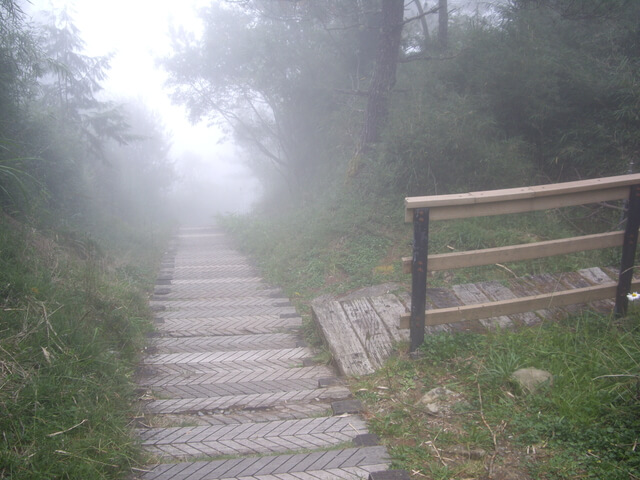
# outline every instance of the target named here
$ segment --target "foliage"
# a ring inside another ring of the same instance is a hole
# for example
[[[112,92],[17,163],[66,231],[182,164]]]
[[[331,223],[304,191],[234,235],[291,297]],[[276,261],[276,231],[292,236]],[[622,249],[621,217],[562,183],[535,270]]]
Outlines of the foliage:
[[[369,9],[359,8],[360,3],[337,0],[321,3],[250,1],[217,3],[201,13],[205,32],[201,38],[176,34],[174,55],[164,60],[176,100],[188,106],[194,118],[223,119],[231,125],[238,139],[251,146],[251,165],[265,182],[287,190],[295,201],[334,187],[335,178],[385,174],[385,187],[399,195],[455,192],[608,175],[633,171],[638,148],[638,69],[637,28],[640,9],[635,1],[581,2],[558,0],[515,1],[473,8],[450,2],[456,14],[451,17],[449,48],[446,55],[417,34],[418,14],[408,9],[395,90],[390,99],[391,114],[380,143],[360,156],[353,153],[362,130],[362,113],[369,93],[381,19],[378,2]],[[275,170],[288,179],[284,182],[276,181]],[[273,165],[265,168],[264,158],[269,158]]]
[[[143,460],[139,446],[132,439],[130,423],[135,399],[133,373],[148,325],[147,294],[167,231],[166,220],[159,216],[172,176],[166,133],[145,107],[137,104],[123,108],[97,98],[108,70],[108,59],[84,56],[82,39],[67,12],[50,16],[48,25],[29,24],[15,1],[0,0],[0,313],[0,433],[0,477],[18,479],[47,478],[126,478],[133,467]]]
[[[88,237],[58,233],[56,242],[50,237],[26,229],[4,216],[0,222],[0,307],[4,313],[0,317],[0,358],[2,385],[0,403],[3,413],[0,419],[0,476],[13,479],[48,478],[122,478],[142,460],[139,448],[132,439],[129,422],[133,415],[134,393],[133,372],[149,323],[145,291],[149,288],[160,249],[146,241],[132,257],[137,263],[128,264],[111,260],[102,246]]]

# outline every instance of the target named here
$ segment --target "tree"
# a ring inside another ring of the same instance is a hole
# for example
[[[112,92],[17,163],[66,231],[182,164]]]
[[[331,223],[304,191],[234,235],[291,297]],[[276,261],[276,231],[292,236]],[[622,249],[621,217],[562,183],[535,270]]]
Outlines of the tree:
[[[81,53],[84,48],[84,43],[67,7],[60,12],[48,14],[48,23],[42,25],[41,41],[47,60],[47,68],[44,73],[44,101],[57,115],[61,123],[72,125],[88,144],[94,153],[100,154],[103,140],[113,139],[121,143],[127,143],[127,125],[122,114],[115,105],[98,99],[97,95],[102,89],[102,83],[106,77],[112,55],[91,57]]]
[[[364,127],[360,143],[360,151],[366,151],[369,146],[379,140],[381,130],[388,115],[388,109],[389,97],[396,80],[396,73],[402,36],[404,11],[404,0],[382,0],[382,6],[376,60],[367,97],[367,103]]]
[[[175,32],[173,56],[162,60],[168,72],[174,100],[187,106],[193,121],[204,119],[226,126],[236,139],[263,159],[267,159],[294,188],[317,167],[317,153],[326,141],[323,134],[329,126],[330,115],[341,106],[335,99],[334,89],[345,87],[351,72],[345,71],[360,59],[353,44],[348,52],[341,38],[336,34],[333,9],[341,10],[346,2],[273,2],[269,0],[253,0],[236,3],[213,3],[201,13],[205,29],[201,39],[184,32]],[[363,67],[360,62],[355,70]]]
[[[443,51],[447,49],[448,43],[448,27],[449,19],[448,4],[448,0],[439,0],[438,5],[438,47]]]

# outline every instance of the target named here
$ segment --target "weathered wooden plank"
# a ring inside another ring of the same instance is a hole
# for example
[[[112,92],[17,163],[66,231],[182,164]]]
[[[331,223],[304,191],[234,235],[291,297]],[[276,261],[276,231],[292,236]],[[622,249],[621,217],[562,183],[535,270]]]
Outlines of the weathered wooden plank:
[[[427,288],[427,310],[439,308],[443,308],[459,306],[464,304],[451,290],[443,288]]]
[[[453,290],[458,297],[462,301],[464,305],[477,304],[483,304],[491,300],[474,284],[464,284],[462,285],[454,285]],[[506,328],[512,326],[513,323],[509,317],[500,315],[502,316],[479,317],[481,324],[487,328]]]
[[[629,186],[640,183],[640,174],[623,175],[576,181],[515,188],[498,190],[471,192],[459,194],[413,197],[405,198],[405,206],[407,210],[425,207],[436,210],[440,207],[459,206],[466,207],[483,203],[509,202],[510,203],[537,198],[571,195],[577,193],[593,193],[603,190],[619,189],[628,191]],[[406,219],[409,223],[413,219],[407,215]],[[627,198],[624,196],[619,199]]]
[[[511,279],[508,283],[509,285],[509,289],[518,297],[526,297],[543,293],[549,293],[534,287],[533,284],[520,277],[520,278]],[[540,319],[552,319],[557,313],[561,313],[561,309],[545,309],[535,310],[534,312]]]
[[[617,285],[613,283],[566,291],[562,291],[508,300],[449,308],[432,311],[427,311],[427,324],[430,325],[498,316],[537,310],[554,306],[561,306],[581,304],[614,297]],[[636,281],[631,284],[633,289],[640,287],[640,282]]]
[[[493,282],[483,282],[477,285],[491,300],[506,300],[518,298],[518,296],[508,288],[498,282],[491,281]],[[529,326],[540,323],[541,319],[539,316],[532,312],[525,312],[523,313],[510,315],[511,319]]]
[[[380,296],[372,297],[368,298],[372,306],[376,311],[381,320],[384,322],[394,341],[398,342],[403,341],[408,341],[409,338],[407,330],[402,330],[398,328],[398,318],[403,315],[409,313],[409,312],[402,302],[393,294],[386,294]]]
[[[364,349],[368,354],[370,361],[375,368],[382,366],[384,362],[392,353],[394,339],[388,331],[385,324],[380,318],[375,310],[367,300],[366,298],[361,298],[340,302],[350,322]]]
[[[436,254],[428,256],[428,271],[435,271],[518,261],[555,256],[582,251],[621,246],[624,233],[619,231],[598,234],[525,244],[442,254]],[[403,257],[403,273],[411,273],[411,257]]]
[[[312,312],[314,319],[319,326],[332,353],[335,362],[342,375],[365,375],[373,373],[375,370],[339,302],[331,300],[312,302]]]
[[[522,296],[529,296],[548,293],[551,294],[564,289],[561,280],[562,274],[552,275],[553,274],[541,273],[543,274],[532,275],[528,275],[521,280],[526,284],[531,286],[531,293]],[[552,308],[546,308],[548,314],[543,317],[549,319],[568,314],[575,314],[580,311],[580,307],[576,305],[568,305],[561,307],[557,306]]]
[[[614,279],[610,277],[602,269],[597,267],[592,268],[584,269],[577,271],[592,284],[596,285],[614,281]]]
[[[596,267],[593,268],[580,270],[574,274],[578,276],[579,281],[571,281],[571,285],[577,285],[581,284],[592,285],[599,285],[613,281],[600,269]],[[604,313],[608,313],[612,312],[616,302],[612,299],[605,299],[592,302],[590,305],[596,310]]]
[[[579,191],[572,193],[564,193],[560,195],[534,197],[511,200],[496,200],[491,203],[480,203],[458,204],[447,206],[441,206],[430,208],[430,220],[438,220],[457,219],[527,212],[541,210],[624,199],[628,197],[629,187],[624,186],[590,191]],[[405,209],[405,222],[412,222],[413,210],[419,206],[414,205]],[[414,202],[419,205],[424,202]]]

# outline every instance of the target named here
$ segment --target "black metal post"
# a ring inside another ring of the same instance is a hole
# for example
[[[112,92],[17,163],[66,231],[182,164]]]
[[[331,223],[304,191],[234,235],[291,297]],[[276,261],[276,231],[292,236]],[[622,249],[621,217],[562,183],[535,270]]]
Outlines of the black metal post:
[[[412,265],[412,293],[410,327],[410,352],[414,352],[424,343],[427,276],[428,242],[429,218],[429,208],[419,208],[414,210],[413,222],[414,228],[413,254]]]
[[[631,284],[633,273],[638,236],[638,230],[640,226],[640,185],[634,185],[630,187],[630,192],[627,210],[627,218],[623,244],[622,255],[619,279],[616,296],[615,311],[615,316],[622,316],[626,315],[628,307],[628,300],[627,295],[630,291]]]

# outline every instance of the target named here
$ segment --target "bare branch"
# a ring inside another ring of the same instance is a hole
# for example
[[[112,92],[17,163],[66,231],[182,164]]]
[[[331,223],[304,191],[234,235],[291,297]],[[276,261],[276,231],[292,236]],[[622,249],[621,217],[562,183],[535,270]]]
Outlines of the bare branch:
[[[425,11],[416,16],[406,19],[403,21],[403,25],[407,25],[406,24],[419,19],[422,19],[427,16],[427,15],[436,13],[439,11],[440,7],[432,7],[432,8],[425,12]],[[417,4],[420,0],[415,0]],[[421,6],[420,9],[422,8]]]

